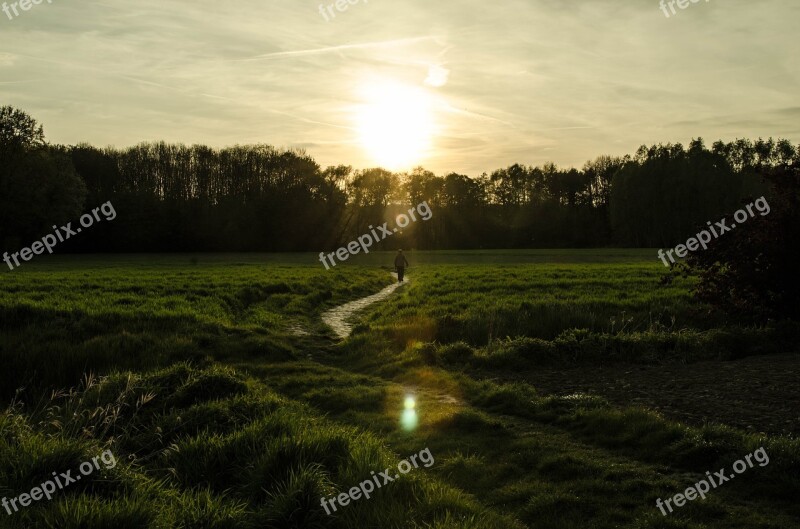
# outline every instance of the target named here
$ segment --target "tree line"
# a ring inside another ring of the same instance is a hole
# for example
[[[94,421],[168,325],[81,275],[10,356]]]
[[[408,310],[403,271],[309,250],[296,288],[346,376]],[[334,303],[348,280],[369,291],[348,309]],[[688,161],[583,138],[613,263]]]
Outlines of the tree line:
[[[601,156],[578,169],[546,164],[534,167],[517,164],[475,177],[456,173],[437,175],[421,167],[402,174],[379,168],[356,170],[346,164],[323,168],[302,150],[281,150],[267,145],[247,145],[220,149],[155,142],[122,149],[47,144],[41,125],[19,109],[0,107],[0,239],[6,248],[21,246],[51,230],[52,225],[76,220],[83,212],[111,200],[119,216],[68,243],[68,250],[79,252],[295,251],[333,250],[364,232],[368,226],[392,220],[394,215],[426,200],[434,213],[431,221],[413,224],[388,242],[395,246],[422,249],[594,247],[668,247],[686,239],[697,226],[735,211],[743,199],[770,193],[762,177],[780,167],[800,167],[800,149],[787,140],[740,140],[706,146],[702,139],[693,139],[687,147],[677,144],[643,146],[634,154],[621,157]]]

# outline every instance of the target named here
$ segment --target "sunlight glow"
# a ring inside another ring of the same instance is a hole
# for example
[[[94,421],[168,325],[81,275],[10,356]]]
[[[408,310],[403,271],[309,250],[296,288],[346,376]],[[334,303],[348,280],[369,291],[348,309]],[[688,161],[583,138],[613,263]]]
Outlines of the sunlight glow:
[[[431,147],[435,130],[432,98],[426,90],[392,82],[371,81],[363,85],[363,103],[356,110],[357,129],[360,142],[372,161],[389,170],[401,170],[411,168],[426,156]]]

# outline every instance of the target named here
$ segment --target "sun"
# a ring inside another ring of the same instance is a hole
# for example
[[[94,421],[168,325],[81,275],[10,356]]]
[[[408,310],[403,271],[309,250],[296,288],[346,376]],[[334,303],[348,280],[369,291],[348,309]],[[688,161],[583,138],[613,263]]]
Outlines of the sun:
[[[432,98],[426,90],[391,82],[370,82],[363,87],[363,102],[356,110],[357,129],[360,143],[373,162],[389,170],[409,169],[426,157],[432,145],[434,133],[433,106]]]

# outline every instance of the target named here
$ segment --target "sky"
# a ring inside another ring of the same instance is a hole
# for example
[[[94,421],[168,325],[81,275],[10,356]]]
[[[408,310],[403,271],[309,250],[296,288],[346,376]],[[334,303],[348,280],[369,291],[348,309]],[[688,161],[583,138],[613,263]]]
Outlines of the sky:
[[[797,35],[800,7],[798,0],[704,0],[664,13],[656,0],[434,0],[340,0],[341,12],[331,0],[135,0],[47,0],[26,10],[0,12],[0,104],[22,108],[42,123],[51,143],[125,147],[149,140],[216,146],[259,143],[306,150],[321,166],[344,164],[360,168],[382,166],[399,171],[421,166],[442,175],[453,171],[474,176],[516,163],[538,165],[547,162],[577,167],[598,156],[631,154],[642,144],[742,138],[781,137],[800,143],[800,40]]]

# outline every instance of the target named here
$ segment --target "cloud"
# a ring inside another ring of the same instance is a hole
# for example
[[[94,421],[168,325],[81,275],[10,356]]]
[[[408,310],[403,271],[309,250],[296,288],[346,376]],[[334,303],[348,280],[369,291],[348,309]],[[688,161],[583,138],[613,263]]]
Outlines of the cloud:
[[[708,140],[785,134],[798,143],[796,94],[800,91],[800,70],[794,26],[800,15],[800,4],[794,0],[708,2],[666,20],[657,2],[632,4],[629,0],[597,0],[590,2],[507,0],[502,7],[482,0],[377,2],[362,3],[325,23],[316,4],[289,0],[239,0],[233,5],[211,0],[184,1],[174,0],[104,0],[100,2],[54,2],[0,23],[0,95],[5,103],[21,107],[43,123],[51,142],[125,146],[156,139],[222,146],[256,141],[280,146],[305,145],[321,165],[368,163],[353,127],[353,113],[365,84],[376,78],[429,90],[438,102],[436,114],[441,130],[434,154],[422,163],[431,170],[475,175],[514,163],[578,165],[598,155],[631,153],[642,143],[675,142],[701,136]]]
[[[10,66],[14,65],[16,59],[16,55],[9,53],[0,52],[0,67]]]

